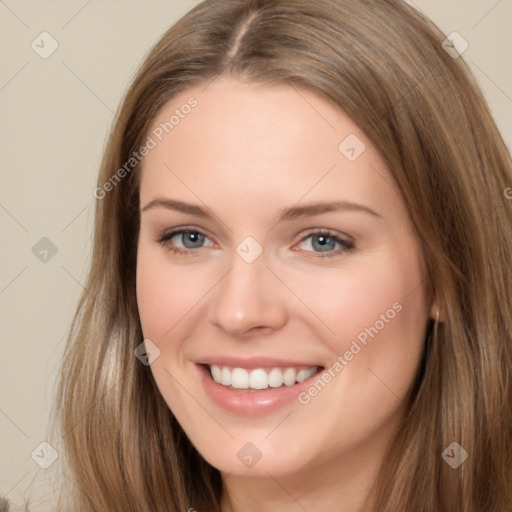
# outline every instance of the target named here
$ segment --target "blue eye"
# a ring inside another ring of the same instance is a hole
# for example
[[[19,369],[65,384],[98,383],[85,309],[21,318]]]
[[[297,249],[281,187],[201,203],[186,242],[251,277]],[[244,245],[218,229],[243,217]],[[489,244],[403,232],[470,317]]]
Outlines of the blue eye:
[[[356,248],[353,242],[341,238],[327,229],[315,232],[311,233],[302,239],[301,243],[305,242],[306,240],[311,239],[312,241],[310,245],[313,249],[317,249],[320,254],[316,255],[320,257],[331,257],[339,255],[344,252],[348,252]],[[336,245],[341,246],[336,250]]]
[[[165,244],[167,249],[173,252],[180,253],[185,253],[188,251],[178,247],[168,244],[174,237],[181,237],[181,242],[185,249],[192,250],[201,248],[201,245],[207,237],[202,233],[198,231],[185,229],[182,229],[163,234],[157,241],[162,244]]]
[[[164,232],[155,240],[162,245],[168,250],[173,253],[181,255],[193,255],[197,249],[202,249],[204,242],[209,239],[205,234],[200,231],[191,229],[180,229],[169,232]],[[328,230],[320,230],[311,233],[303,238],[299,243],[304,243],[307,239],[312,239],[311,247],[314,251],[301,251],[308,253],[313,252],[314,257],[333,257],[352,250],[356,247],[353,242],[342,238]],[[180,241],[183,247],[177,246],[171,240],[175,238]]]

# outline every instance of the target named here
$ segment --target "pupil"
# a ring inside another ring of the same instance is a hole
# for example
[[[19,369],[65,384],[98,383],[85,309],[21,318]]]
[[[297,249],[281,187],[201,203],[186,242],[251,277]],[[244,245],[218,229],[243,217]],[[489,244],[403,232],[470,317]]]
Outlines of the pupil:
[[[326,248],[329,241],[332,242],[332,239],[328,236],[327,236],[322,235],[317,237],[317,240],[320,246],[320,248],[324,249]]]
[[[187,235],[189,243],[193,245],[199,243],[199,246],[202,241],[202,237],[204,236],[199,233],[193,232],[188,232]],[[195,246],[193,247],[188,247],[191,248],[195,248]]]

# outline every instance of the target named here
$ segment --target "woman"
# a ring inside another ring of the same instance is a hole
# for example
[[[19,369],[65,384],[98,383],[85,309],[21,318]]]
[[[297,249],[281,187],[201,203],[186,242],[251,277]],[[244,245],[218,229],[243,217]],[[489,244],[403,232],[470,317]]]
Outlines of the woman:
[[[512,183],[511,160],[483,98],[461,58],[443,48],[444,35],[412,8],[397,0],[335,0],[330,2],[251,0],[210,0],[199,4],[166,33],[149,54],[124,99],[106,149],[95,195],[98,200],[92,266],[72,329],[62,375],[58,410],[72,483],[67,510],[138,511],[338,510],[343,511],[503,511],[512,509],[511,441],[512,277],[512,208],[506,192]]]

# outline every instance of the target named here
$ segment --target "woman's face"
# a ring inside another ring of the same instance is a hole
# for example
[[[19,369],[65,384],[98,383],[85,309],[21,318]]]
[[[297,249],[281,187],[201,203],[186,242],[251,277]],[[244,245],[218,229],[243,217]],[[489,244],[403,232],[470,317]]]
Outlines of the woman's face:
[[[404,412],[404,400],[418,370],[430,308],[427,302],[425,275],[420,249],[405,206],[383,161],[359,128],[341,111],[312,92],[287,86],[244,85],[229,78],[186,90],[164,106],[148,134],[140,188],[141,219],[137,265],[137,298],[144,337],[151,341],[152,373],[163,397],[195,447],[209,463],[224,472],[255,476],[284,476],[337,464],[351,469],[380,459]]]

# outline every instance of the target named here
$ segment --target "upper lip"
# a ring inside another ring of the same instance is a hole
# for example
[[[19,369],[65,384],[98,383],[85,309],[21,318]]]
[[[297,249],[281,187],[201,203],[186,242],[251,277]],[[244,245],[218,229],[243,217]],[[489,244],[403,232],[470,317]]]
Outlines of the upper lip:
[[[264,368],[287,367],[324,367],[320,364],[309,361],[298,361],[261,356],[246,358],[235,357],[225,355],[227,356],[211,356],[202,358],[196,361],[197,364],[224,366],[235,368],[245,368],[249,369]]]

